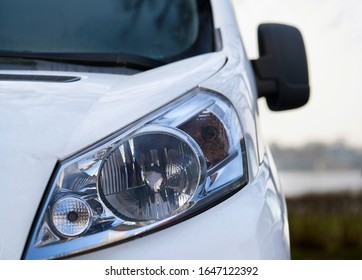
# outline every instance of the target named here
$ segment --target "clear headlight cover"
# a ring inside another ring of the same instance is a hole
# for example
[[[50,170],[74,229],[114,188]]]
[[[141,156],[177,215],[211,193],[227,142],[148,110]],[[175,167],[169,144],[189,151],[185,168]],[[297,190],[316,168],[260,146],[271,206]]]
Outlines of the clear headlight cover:
[[[159,227],[172,224],[203,211],[234,193],[247,183],[247,168],[244,141],[238,117],[232,105],[225,99],[211,92],[197,89],[174,103],[143,119],[133,126],[120,131],[83,152],[61,162],[56,170],[52,181],[34,224],[24,255],[25,259],[63,258],[144,234]]]

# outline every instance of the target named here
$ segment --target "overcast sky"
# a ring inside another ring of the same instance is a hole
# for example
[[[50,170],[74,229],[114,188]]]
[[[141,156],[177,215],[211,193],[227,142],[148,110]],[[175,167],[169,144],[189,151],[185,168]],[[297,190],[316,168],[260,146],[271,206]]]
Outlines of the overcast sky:
[[[258,57],[257,42],[257,25],[264,22],[273,22],[293,25],[299,28],[303,35],[307,51],[311,92],[310,102],[303,108],[286,112],[270,112],[264,102],[260,102],[260,112],[264,136],[268,140],[291,146],[300,145],[309,141],[333,142],[343,140],[353,146],[362,147],[362,1],[354,0],[306,0],[302,1],[290,0],[233,0],[243,40],[249,57],[254,58]]]

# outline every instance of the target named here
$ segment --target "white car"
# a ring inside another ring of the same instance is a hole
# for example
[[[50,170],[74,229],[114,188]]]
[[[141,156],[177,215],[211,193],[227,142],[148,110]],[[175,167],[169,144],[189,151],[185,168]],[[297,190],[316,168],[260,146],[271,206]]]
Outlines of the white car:
[[[289,259],[290,254],[287,212],[271,156],[259,133],[257,98],[265,96],[272,111],[290,109],[305,105],[309,95],[307,63],[302,37],[296,28],[275,24],[261,25],[259,29],[260,59],[250,62],[245,54],[230,1],[207,0],[77,1],[70,0],[54,1],[2,0],[0,12],[0,169],[1,181],[0,212],[0,259],[53,259],[68,258],[91,259]]]

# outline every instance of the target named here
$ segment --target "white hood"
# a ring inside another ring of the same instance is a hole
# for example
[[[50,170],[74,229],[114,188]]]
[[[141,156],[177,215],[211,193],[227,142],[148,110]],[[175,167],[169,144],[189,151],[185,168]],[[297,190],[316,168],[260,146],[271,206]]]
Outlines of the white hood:
[[[131,123],[175,99],[216,73],[225,64],[225,58],[220,52],[200,56],[141,73],[130,76],[60,72],[0,71],[0,74],[32,74],[76,76],[82,78],[78,81],[67,83],[45,82],[28,82],[0,81],[0,186],[0,259],[20,259],[23,251],[32,223],[49,180],[57,161],[74,153]]]

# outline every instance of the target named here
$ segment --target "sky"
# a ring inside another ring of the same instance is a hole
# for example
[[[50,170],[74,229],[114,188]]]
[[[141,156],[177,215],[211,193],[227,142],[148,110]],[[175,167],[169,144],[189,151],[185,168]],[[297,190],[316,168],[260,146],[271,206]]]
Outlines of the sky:
[[[302,108],[281,112],[273,112],[268,109],[264,99],[259,100],[260,117],[264,138],[269,142],[274,142],[288,146],[301,146],[308,142],[316,141],[326,143],[331,143],[342,141],[354,147],[362,148],[362,6],[362,1],[354,0],[306,0],[302,1],[290,0],[233,0],[240,31],[249,58],[254,59],[258,57],[257,36],[257,25],[267,22],[288,24],[296,27],[302,32],[307,53],[311,94],[308,104]]]

